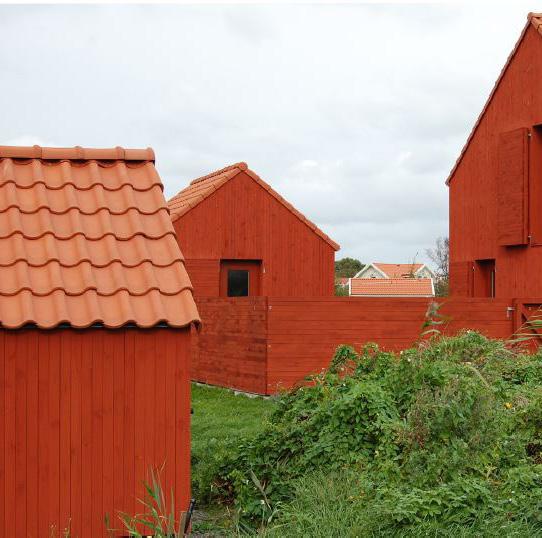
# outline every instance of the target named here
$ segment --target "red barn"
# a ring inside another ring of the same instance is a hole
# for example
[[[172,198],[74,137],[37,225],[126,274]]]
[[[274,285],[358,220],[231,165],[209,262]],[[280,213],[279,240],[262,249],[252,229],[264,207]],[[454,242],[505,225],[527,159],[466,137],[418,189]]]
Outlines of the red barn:
[[[450,285],[452,294],[458,296],[491,297],[542,297],[542,141],[542,14],[529,14],[527,23],[470,135],[448,180],[450,203]]]
[[[184,263],[176,241],[151,150],[42,148],[38,147],[0,147],[0,536],[50,536],[51,525],[59,531],[70,525],[72,537],[105,537],[104,515],[108,513],[116,525],[118,510],[134,513],[142,509],[135,499],[144,495],[142,483],[151,467],[166,464],[163,479],[167,493],[173,488],[178,511],[186,509],[189,496],[189,456],[190,452],[188,368],[190,325],[199,320]]]
[[[196,296],[330,296],[334,295],[334,255],[339,246],[283,198],[242,162],[194,180],[168,203],[174,225]]]

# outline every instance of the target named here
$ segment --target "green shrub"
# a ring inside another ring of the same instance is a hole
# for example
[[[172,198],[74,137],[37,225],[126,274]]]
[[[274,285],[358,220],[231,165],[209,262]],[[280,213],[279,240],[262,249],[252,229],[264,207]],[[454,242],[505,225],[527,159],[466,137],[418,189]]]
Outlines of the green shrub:
[[[240,524],[267,530],[270,535],[351,536],[390,535],[435,536],[490,535],[490,530],[505,529],[509,535],[536,534],[542,531],[542,355],[526,355],[506,348],[505,344],[468,331],[454,338],[437,338],[397,355],[380,351],[375,345],[366,346],[358,353],[347,347],[339,347],[328,371],[313,378],[311,383],[281,396],[267,426],[257,435],[244,437],[233,452],[224,457],[218,473],[222,496],[237,507]]]

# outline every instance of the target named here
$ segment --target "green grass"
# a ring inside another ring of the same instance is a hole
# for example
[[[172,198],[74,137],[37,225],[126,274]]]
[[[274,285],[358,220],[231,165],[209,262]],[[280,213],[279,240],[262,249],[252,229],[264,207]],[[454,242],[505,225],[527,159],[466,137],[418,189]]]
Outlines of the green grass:
[[[227,389],[192,384],[192,485],[193,495],[196,499],[198,507],[213,511],[209,505],[213,498],[215,491],[213,480],[217,474],[217,470],[225,456],[235,450],[238,442],[242,438],[259,433],[265,426],[267,417],[273,410],[275,405],[273,400],[239,394]]]
[[[367,499],[360,495],[359,478],[356,472],[341,470],[331,473],[317,471],[301,478],[294,483],[294,500],[283,506],[280,520],[259,533],[266,538],[300,538],[304,537],[319,538],[376,538],[389,537],[412,538],[492,538],[497,535],[503,538],[541,538],[542,533],[538,527],[523,521],[508,521],[500,517],[490,518],[483,517],[469,524],[440,523],[436,521],[421,522],[409,528],[399,529],[379,528],[379,520],[381,513],[377,510],[369,514],[366,509]]]

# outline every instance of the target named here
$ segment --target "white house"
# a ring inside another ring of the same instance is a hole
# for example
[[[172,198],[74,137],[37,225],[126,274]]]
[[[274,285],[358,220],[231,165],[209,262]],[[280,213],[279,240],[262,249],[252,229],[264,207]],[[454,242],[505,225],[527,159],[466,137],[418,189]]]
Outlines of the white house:
[[[385,263],[378,263],[374,262],[367,265],[354,276],[354,278],[398,279],[405,278],[412,278],[435,279],[435,275],[431,269],[424,264],[420,263],[395,264]]]

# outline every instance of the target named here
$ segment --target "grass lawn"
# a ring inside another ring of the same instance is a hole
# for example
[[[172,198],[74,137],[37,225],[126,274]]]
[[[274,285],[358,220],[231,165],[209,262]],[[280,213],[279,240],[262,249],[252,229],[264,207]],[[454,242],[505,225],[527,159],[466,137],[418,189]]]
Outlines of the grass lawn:
[[[237,440],[242,436],[258,433],[263,427],[269,414],[274,408],[274,400],[237,394],[230,390],[216,387],[192,384],[192,391],[192,483],[193,495],[196,499],[198,509],[203,509],[211,519],[223,520],[228,514],[212,505],[213,490],[212,479],[224,455],[234,449]],[[207,525],[200,524],[196,527],[206,527]]]

